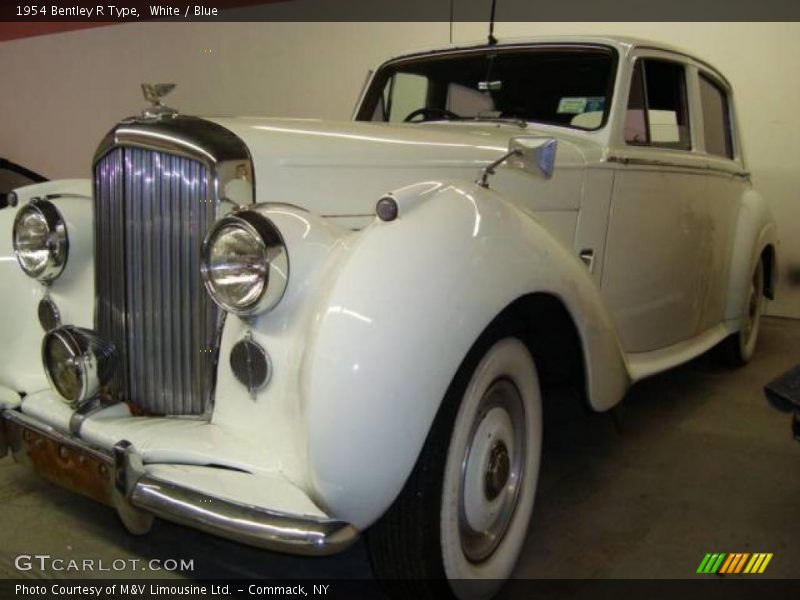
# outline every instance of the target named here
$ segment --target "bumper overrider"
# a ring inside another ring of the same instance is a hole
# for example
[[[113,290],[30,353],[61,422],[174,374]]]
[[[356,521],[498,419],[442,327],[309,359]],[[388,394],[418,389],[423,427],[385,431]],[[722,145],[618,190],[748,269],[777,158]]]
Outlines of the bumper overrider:
[[[351,524],[333,519],[286,513],[225,499],[167,481],[148,473],[132,445],[124,440],[118,442],[110,453],[87,444],[79,438],[64,434],[54,428],[16,410],[3,410],[0,414],[0,458],[10,451],[18,462],[31,466],[46,479],[115,508],[128,531],[139,534],[148,532],[155,516],[258,548],[302,555],[329,555],[345,549],[357,539],[359,533]]]

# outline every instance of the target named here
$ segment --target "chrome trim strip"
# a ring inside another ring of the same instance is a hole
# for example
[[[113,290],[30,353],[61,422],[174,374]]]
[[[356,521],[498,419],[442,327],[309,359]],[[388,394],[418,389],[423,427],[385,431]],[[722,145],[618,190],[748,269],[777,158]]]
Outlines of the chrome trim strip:
[[[610,163],[616,163],[628,166],[648,166],[684,170],[700,173],[715,173],[729,176],[742,178],[748,180],[750,179],[750,172],[714,167],[707,165],[692,165],[679,162],[675,162],[659,159],[650,159],[634,157],[627,157],[623,155],[609,155],[606,160]]]
[[[231,540],[264,549],[308,556],[324,556],[342,551],[358,540],[359,532],[352,524],[333,519],[291,514],[245,504],[186,488],[150,475],[145,472],[140,458],[128,442],[122,441],[115,446],[113,455],[98,449],[74,437],[70,437],[18,411],[4,410],[0,419],[0,452],[3,447],[2,440],[6,439],[6,423],[10,422],[24,429],[29,429],[58,443],[93,456],[108,466],[111,474],[109,485],[114,488],[114,507],[123,514],[139,511]],[[11,446],[16,458],[25,463],[25,449],[20,439],[10,439]]]

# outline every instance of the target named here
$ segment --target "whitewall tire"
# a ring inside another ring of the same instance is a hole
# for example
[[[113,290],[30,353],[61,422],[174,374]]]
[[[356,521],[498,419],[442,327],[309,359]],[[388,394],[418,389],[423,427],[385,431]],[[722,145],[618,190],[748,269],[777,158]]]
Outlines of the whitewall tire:
[[[764,308],[764,298],[765,278],[763,261],[759,260],[754,269],[745,292],[744,304],[740,320],[740,328],[738,332],[728,337],[723,344],[723,349],[726,361],[733,367],[743,366],[750,361],[755,351],[760,331],[761,319]]]
[[[383,518],[366,533],[374,571],[391,595],[439,598],[454,595],[460,598],[487,598],[495,594],[512,572],[525,540],[535,497],[541,453],[542,427],[541,392],[535,364],[526,346],[514,337],[495,336],[480,341],[467,357],[445,396],[415,468],[399,497]]]
[[[540,460],[542,429],[540,388],[534,363],[527,349],[518,339],[506,338],[493,345],[478,365],[466,389],[455,421],[446,461],[442,499],[440,535],[445,573],[456,595],[461,598],[491,596],[511,574],[526,536],[534,502]],[[483,579],[484,584],[468,580]]]

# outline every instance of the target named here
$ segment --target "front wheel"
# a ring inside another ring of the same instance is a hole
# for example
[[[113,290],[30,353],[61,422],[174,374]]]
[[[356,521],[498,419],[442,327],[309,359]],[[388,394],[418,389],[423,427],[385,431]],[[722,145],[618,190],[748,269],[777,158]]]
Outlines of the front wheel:
[[[542,425],[540,387],[534,362],[525,345],[516,338],[506,337],[491,344],[485,352],[473,352],[459,371],[444,400],[413,472],[400,495],[388,512],[367,534],[375,575],[389,583],[386,589],[397,594],[438,597],[445,591],[462,598],[485,598],[495,593],[511,573],[524,542],[533,507],[541,453]]]

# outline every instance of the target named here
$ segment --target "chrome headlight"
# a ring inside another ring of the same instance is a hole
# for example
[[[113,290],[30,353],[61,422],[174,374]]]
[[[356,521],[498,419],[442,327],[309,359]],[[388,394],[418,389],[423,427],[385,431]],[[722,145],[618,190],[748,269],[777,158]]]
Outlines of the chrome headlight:
[[[47,200],[35,199],[18,211],[13,227],[13,246],[18,262],[26,274],[44,283],[48,283],[56,279],[61,273],[66,265],[68,254],[68,241],[65,221],[54,205]]]
[[[63,399],[71,404],[80,403],[94,396],[102,385],[107,383],[113,373],[116,363],[116,352],[113,344],[103,340],[91,331],[73,326],[63,326],[52,330],[45,334],[42,345],[42,357],[47,377],[52,386]]]
[[[210,230],[203,243],[203,256],[201,271],[205,286],[212,299],[225,310],[243,316],[253,315],[270,310],[276,306],[284,294],[288,280],[289,266],[287,250],[279,230],[267,217],[252,211],[242,211],[223,218]]]

